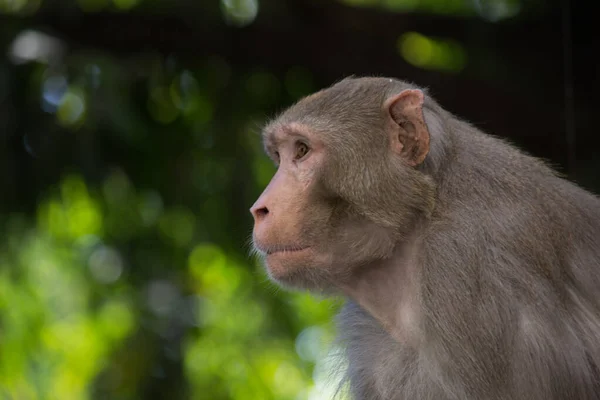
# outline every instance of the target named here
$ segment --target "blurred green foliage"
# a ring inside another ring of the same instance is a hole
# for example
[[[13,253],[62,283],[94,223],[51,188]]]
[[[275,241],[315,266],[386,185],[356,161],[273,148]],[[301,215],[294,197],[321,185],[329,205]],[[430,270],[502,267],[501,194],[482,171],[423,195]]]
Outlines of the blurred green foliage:
[[[270,284],[260,265],[248,256],[251,220],[247,209],[275,171],[270,161],[263,155],[258,131],[261,123],[280,108],[320,87],[311,71],[298,64],[276,73],[262,66],[237,66],[217,57],[182,63],[174,55],[165,57],[147,50],[121,57],[83,47],[64,53],[65,42],[28,29],[26,19],[9,29],[0,27],[0,44],[6,45],[7,59],[0,59],[0,102],[7,114],[0,113],[1,140],[0,157],[20,189],[2,186],[6,200],[0,214],[0,399],[127,399],[150,398],[231,399],[330,399],[335,390],[336,348],[332,346],[332,317],[340,304],[339,299],[320,299],[308,294],[284,292]],[[409,31],[398,39],[398,53],[417,68],[459,72],[467,62],[465,50],[457,43]],[[474,11],[463,0],[342,1],[353,6],[375,6],[394,11],[413,10],[460,14]],[[170,3],[157,0],[79,0],[67,3],[86,13],[105,11],[132,12],[138,7],[171,7]],[[261,10],[258,0],[221,0],[220,10],[223,21],[236,27],[248,26]],[[40,0],[0,0],[0,11],[18,15],[34,15],[44,7],[55,7]],[[515,0],[495,1],[499,9],[519,6]],[[17,143],[23,154],[13,152]]]
[[[0,398],[21,399],[151,398],[147,388],[180,385],[169,369],[173,363],[182,365],[179,397],[202,399],[281,399],[316,398],[327,391],[314,389],[313,368],[326,357],[332,337],[331,318],[340,301],[322,301],[306,294],[284,293],[270,285],[262,268],[248,257],[251,219],[240,218],[275,170],[262,153],[258,125],[278,104],[292,101],[316,88],[309,71],[295,66],[279,77],[261,68],[241,72],[221,59],[207,59],[192,69],[152,54],[131,57],[129,69],[109,55],[82,51],[71,54],[58,65],[30,59],[17,69],[27,69],[28,80],[12,87],[27,94],[22,106],[31,117],[68,140],[66,153],[79,152],[78,156],[54,159],[63,149],[26,131],[32,127],[24,121],[23,147],[42,170],[55,160],[61,166],[50,173],[50,184],[39,190],[32,213],[3,209],[0,266]],[[78,157],[99,159],[91,167]]]

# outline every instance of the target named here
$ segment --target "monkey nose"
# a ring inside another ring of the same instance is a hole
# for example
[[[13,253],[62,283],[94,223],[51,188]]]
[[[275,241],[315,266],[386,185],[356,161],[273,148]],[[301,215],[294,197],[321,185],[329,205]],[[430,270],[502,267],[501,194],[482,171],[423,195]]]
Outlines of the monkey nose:
[[[258,222],[262,220],[268,215],[269,211],[267,207],[257,203],[258,204],[256,204],[250,208],[250,211],[255,220],[255,222]]]

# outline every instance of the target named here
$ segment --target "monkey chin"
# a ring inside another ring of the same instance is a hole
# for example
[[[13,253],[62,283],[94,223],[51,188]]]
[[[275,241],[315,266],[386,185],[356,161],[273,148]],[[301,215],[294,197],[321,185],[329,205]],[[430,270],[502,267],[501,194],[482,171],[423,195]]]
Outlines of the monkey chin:
[[[293,251],[282,251],[264,255],[264,264],[270,278],[279,284],[291,289],[315,289],[321,291],[325,289],[330,281],[329,273],[331,264],[330,260],[326,256],[318,254],[313,248],[305,248],[305,249]]]

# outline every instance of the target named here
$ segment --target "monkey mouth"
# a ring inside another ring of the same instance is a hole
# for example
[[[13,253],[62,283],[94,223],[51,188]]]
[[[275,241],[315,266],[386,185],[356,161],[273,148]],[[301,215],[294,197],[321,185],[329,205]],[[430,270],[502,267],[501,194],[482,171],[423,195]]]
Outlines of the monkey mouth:
[[[288,246],[290,247],[282,247],[274,249],[270,249],[265,253],[269,255],[280,253],[292,253],[299,252],[303,250],[308,249],[308,247],[307,247]]]
[[[259,249],[268,256],[271,255],[281,253],[294,253],[299,252],[305,250],[309,248],[309,246],[277,245],[275,246],[260,246]]]

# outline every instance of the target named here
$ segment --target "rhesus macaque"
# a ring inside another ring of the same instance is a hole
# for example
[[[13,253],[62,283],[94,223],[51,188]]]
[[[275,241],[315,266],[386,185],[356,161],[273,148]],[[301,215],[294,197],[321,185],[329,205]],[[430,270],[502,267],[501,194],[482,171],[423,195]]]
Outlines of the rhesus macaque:
[[[253,239],[256,250],[263,256],[270,277],[283,286],[344,295],[349,299],[339,318],[339,332],[345,344],[351,392],[356,400],[533,400],[600,399],[600,199],[558,176],[548,166],[497,138],[485,134],[441,108],[422,88],[399,80],[383,78],[349,78],[298,102],[265,127],[263,134],[265,150],[278,166],[275,176],[251,209],[255,220]]]

